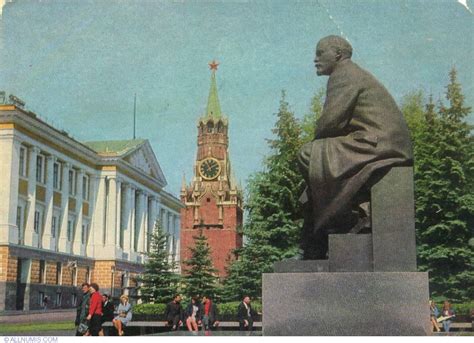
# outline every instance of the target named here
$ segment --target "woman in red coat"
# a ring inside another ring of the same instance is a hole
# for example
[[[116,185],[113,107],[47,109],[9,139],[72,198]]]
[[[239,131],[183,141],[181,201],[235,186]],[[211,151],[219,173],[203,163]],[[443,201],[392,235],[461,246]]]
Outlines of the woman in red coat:
[[[90,291],[91,295],[90,299],[89,314],[86,319],[89,321],[89,331],[92,336],[98,336],[100,331],[102,330],[102,320],[101,322],[102,314],[102,297],[99,291],[99,286],[95,283],[90,284]]]

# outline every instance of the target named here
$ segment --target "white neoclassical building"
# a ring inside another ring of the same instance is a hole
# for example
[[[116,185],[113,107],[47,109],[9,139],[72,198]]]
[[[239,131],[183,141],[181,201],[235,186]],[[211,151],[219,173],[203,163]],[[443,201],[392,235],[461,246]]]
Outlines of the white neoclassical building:
[[[21,101],[13,96],[8,100],[4,94],[0,107],[0,310],[31,309],[40,308],[46,295],[49,299],[49,305],[56,307],[73,307],[77,299],[77,286],[86,281],[97,282],[102,291],[116,297],[125,291],[133,294],[136,284],[133,278],[142,271],[145,254],[149,248],[149,235],[158,221],[163,229],[169,233],[168,248],[171,259],[179,259],[180,215],[181,203],[177,198],[164,190],[166,180],[148,140],[99,141],[81,143],[41,120],[33,113],[24,109]]]

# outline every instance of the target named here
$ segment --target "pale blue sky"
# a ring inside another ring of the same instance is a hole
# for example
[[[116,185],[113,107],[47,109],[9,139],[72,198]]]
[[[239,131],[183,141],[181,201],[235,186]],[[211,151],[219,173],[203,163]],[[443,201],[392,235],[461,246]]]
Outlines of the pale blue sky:
[[[307,111],[312,95],[326,84],[326,77],[316,77],[313,64],[315,43],[322,37],[343,32],[355,48],[353,60],[370,71],[385,84],[399,103],[402,96],[415,89],[433,93],[435,99],[442,97],[451,65],[457,66],[468,106],[474,106],[473,71],[474,52],[473,35],[473,15],[455,0],[395,1],[226,1],[198,2],[192,1],[48,1],[18,1],[5,5],[0,23],[0,88],[15,94],[27,102],[27,107],[58,127],[67,130],[78,140],[130,139],[132,135],[133,96],[136,91],[138,113],[137,136],[149,139],[168,180],[167,190],[175,194],[179,192],[183,171],[189,182],[196,153],[196,122],[206,107],[210,78],[207,63],[214,58],[221,62],[217,77],[221,107],[230,119],[230,151],[235,174],[244,184],[249,174],[260,169],[263,156],[269,152],[264,138],[271,138],[281,90],[285,89],[292,109],[299,118]]]

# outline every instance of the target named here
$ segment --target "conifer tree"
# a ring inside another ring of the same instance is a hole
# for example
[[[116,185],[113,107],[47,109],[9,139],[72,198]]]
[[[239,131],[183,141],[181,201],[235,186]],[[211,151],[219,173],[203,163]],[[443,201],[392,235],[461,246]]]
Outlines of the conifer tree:
[[[315,135],[315,128],[316,128],[315,124],[317,120],[318,120],[322,113],[325,94],[325,90],[321,87],[314,95],[311,100],[310,108],[308,113],[304,116],[301,124],[302,132],[301,139],[303,144],[313,140]]]
[[[144,302],[159,303],[168,303],[178,291],[180,280],[180,275],[176,273],[177,266],[175,262],[170,259],[167,249],[167,239],[169,239],[169,235],[164,233],[157,220],[153,231],[149,238],[150,240],[150,252],[146,254],[147,258],[144,267],[144,273],[136,280],[142,283],[139,289],[141,298]]]
[[[450,80],[446,94],[449,106],[440,103],[437,113],[431,99],[425,111],[425,127],[415,141],[415,167],[416,217],[418,259],[419,269],[429,272],[431,293],[436,297],[447,297],[454,301],[461,301],[474,298],[474,253],[473,248],[469,243],[474,225],[474,141],[471,133],[472,127],[465,120],[470,111],[469,107],[464,106],[464,97],[457,79],[456,71],[453,67],[450,73]]]
[[[256,173],[250,177],[247,188],[248,194],[245,207],[248,215],[244,228],[245,246],[237,251],[238,258],[229,266],[227,278],[224,283],[224,293],[226,300],[236,300],[245,294],[255,297],[261,297],[261,274],[265,272],[271,272],[275,261],[293,257],[298,253],[301,227],[302,227],[302,210],[299,198],[304,188],[304,181],[298,167],[297,156],[302,144],[302,127],[289,107],[284,90],[281,96],[276,125],[273,131],[275,138],[267,140],[271,150],[271,154],[264,162],[264,170]]]
[[[194,242],[194,246],[190,247],[191,255],[190,259],[183,262],[186,267],[184,281],[186,288],[184,292],[188,297],[197,296],[210,296],[214,298],[216,297],[218,287],[217,283],[218,279],[216,275],[218,271],[213,265],[211,257],[211,249],[207,242],[207,238],[200,231],[199,235],[193,236]]]

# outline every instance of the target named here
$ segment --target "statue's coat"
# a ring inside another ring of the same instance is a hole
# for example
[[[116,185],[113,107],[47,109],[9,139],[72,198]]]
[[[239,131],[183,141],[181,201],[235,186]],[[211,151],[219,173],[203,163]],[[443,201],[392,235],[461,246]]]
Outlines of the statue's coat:
[[[313,208],[313,227],[315,232],[322,228],[329,228],[333,220],[342,215],[352,206],[352,202],[357,193],[368,181],[375,172],[383,168],[398,165],[411,165],[413,158],[409,131],[402,114],[391,95],[370,73],[364,70],[350,60],[340,61],[328,80],[326,99],[321,116],[316,123],[315,139],[303,147],[302,154],[310,154],[308,175]]]

